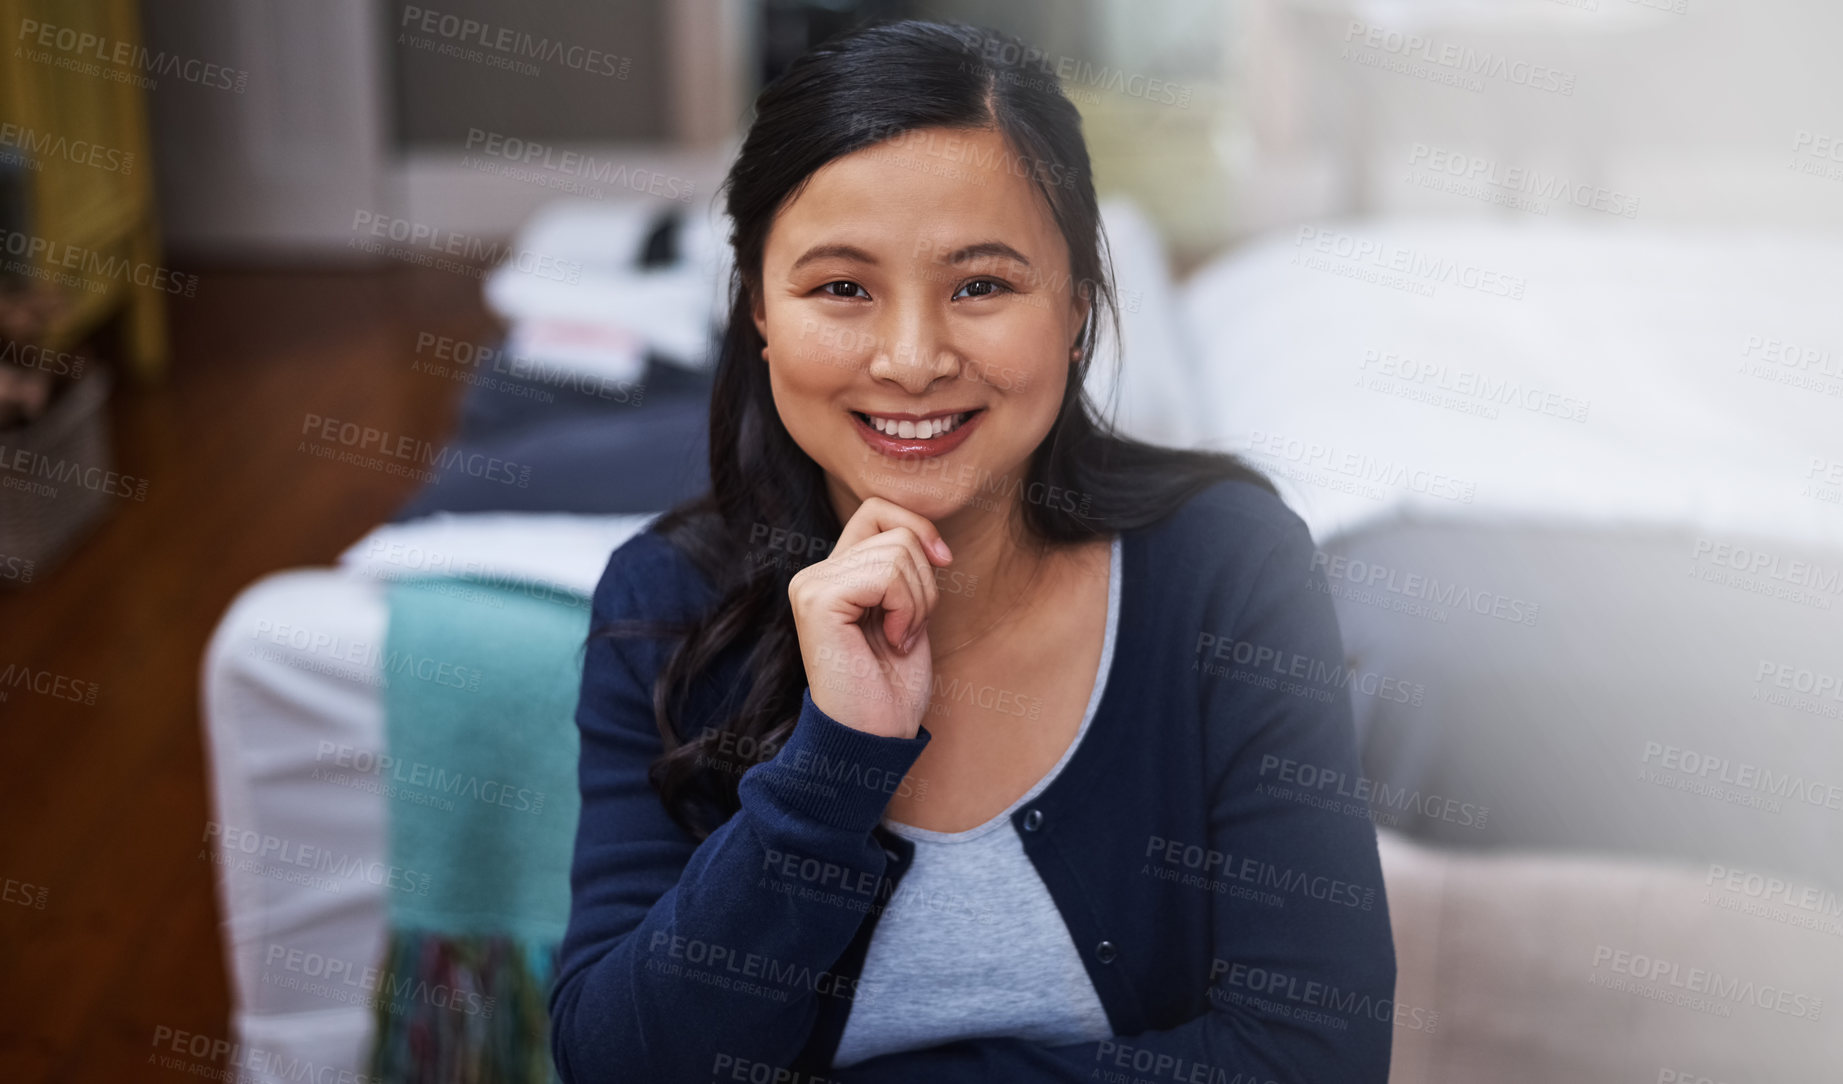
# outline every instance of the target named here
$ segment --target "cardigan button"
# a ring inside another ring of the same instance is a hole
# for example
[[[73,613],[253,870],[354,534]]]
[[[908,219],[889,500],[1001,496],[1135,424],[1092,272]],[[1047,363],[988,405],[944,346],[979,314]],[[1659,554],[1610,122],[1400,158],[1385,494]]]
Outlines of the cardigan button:
[[[1043,822],[1044,815],[1040,809],[1033,808],[1029,810],[1023,819],[1023,826],[1026,831],[1034,832],[1039,830]]]
[[[1117,947],[1110,941],[1102,941],[1097,945],[1095,950],[1096,958],[1103,964],[1111,963],[1117,957]]]

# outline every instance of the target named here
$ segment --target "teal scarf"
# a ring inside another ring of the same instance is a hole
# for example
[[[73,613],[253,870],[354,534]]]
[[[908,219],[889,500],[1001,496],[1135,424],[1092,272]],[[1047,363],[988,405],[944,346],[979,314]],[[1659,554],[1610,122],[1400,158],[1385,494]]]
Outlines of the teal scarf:
[[[547,997],[570,907],[569,871],[580,804],[577,776],[578,736],[574,721],[588,620],[588,599],[535,585],[498,585],[459,579],[418,579],[392,584],[383,667],[387,768],[379,766],[389,820],[388,939],[375,1006],[377,1028],[370,1069],[373,1079],[400,1084],[550,1084],[556,1080],[548,1043]]]

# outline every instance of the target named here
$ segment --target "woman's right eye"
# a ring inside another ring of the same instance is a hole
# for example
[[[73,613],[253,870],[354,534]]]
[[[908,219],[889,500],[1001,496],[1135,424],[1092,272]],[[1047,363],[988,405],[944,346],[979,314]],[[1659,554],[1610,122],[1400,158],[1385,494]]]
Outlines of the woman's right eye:
[[[848,280],[837,280],[823,285],[820,290],[831,296],[843,298],[853,298],[861,295],[868,300],[868,296],[859,285]]]

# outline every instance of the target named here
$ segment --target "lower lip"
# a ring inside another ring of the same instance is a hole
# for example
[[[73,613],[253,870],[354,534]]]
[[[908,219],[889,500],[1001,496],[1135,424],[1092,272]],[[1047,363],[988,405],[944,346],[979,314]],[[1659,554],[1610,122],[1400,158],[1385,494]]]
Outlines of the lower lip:
[[[944,455],[960,445],[983,418],[985,409],[976,411],[956,429],[942,436],[924,440],[891,436],[876,430],[855,413],[849,414],[859,434],[872,449],[884,455],[899,459],[918,459]]]

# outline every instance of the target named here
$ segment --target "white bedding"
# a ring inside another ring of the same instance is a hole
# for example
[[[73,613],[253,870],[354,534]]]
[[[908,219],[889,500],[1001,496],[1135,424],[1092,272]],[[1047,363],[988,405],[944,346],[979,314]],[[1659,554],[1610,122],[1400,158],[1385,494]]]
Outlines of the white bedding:
[[[1200,427],[1209,446],[1244,453],[1271,473],[1320,539],[1387,515],[1535,518],[1599,525],[1680,525],[1838,546],[1843,533],[1843,239],[1788,235],[1398,221],[1311,225],[1266,238],[1201,269],[1183,288],[1185,331],[1194,346]]]
[[[645,525],[652,515],[579,516],[507,514],[442,515],[379,527],[346,551],[338,569],[303,569],[273,575],[247,587],[221,621],[208,648],[204,671],[205,725],[212,775],[219,894],[234,1004],[232,1026],[238,1042],[275,1054],[283,1067],[296,1059],[362,1074],[374,1019],[366,999],[377,990],[374,968],[385,943],[385,888],[362,874],[328,877],[319,856],[341,871],[371,870],[388,864],[384,799],[374,789],[381,777],[367,769],[384,749],[384,717],[375,665],[387,631],[386,584],[395,578],[445,573],[505,582],[535,582],[586,595],[593,590],[612,550]],[[290,1078],[249,1069],[251,1079],[266,1083]]]

